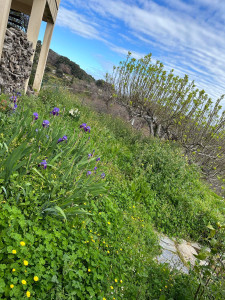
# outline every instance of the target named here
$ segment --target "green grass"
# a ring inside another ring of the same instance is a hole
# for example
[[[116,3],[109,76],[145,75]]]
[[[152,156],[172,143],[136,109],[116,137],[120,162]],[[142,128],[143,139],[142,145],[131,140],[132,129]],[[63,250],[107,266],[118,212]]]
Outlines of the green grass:
[[[134,131],[125,123],[108,115],[98,114],[87,107],[83,107],[75,96],[59,90],[44,90],[36,97],[22,97],[18,104],[18,109],[15,113],[8,115],[1,113],[0,158],[1,185],[0,204],[1,213],[0,218],[0,294],[2,299],[26,299],[26,291],[29,290],[34,299],[119,299],[159,299],[160,295],[166,295],[166,299],[192,299],[196,286],[195,278],[169,272],[167,267],[157,265],[154,258],[159,251],[155,230],[182,238],[198,240],[202,241],[206,233],[206,227],[208,223],[224,222],[223,212],[225,207],[222,199],[212,192],[200,179],[200,173],[196,167],[188,165],[178,145],[153,139],[142,138],[142,134]],[[70,116],[68,112],[72,108],[78,108],[81,112],[79,120]],[[82,123],[87,123],[91,128],[91,134],[86,134],[78,127]],[[60,108],[60,116],[54,117],[48,114],[55,106]],[[45,157],[48,163],[47,170],[37,166]],[[50,121],[50,129],[42,128],[41,122],[46,119]],[[67,135],[68,143],[57,143],[58,138]],[[38,112],[40,118],[35,122],[31,121],[33,112]],[[97,166],[97,175],[93,171],[97,157],[102,158]],[[29,260],[28,268],[23,265],[23,259]],[[94,158],[88,160],[88,153],[95,153]],[[33,276],[39,276],[39,281],[34,283]],[[104,180],[99,176],[103,171],[106,175]],[[93,172],[89,178],[86,174],[89,170]],[[23,279],[27,281],[26,285],[20,284]],[[25,242],[27,246],[20,246],[21,241]],[[17,254],[12,254],[12,250],[16,250]],[[11,290],[10,284],[15,285]]]

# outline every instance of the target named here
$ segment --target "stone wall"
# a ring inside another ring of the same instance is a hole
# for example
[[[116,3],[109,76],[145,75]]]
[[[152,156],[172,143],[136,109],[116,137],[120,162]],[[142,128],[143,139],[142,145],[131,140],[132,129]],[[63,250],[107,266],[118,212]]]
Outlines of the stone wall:
[[[11,28],[7,29],[0,64],[0,94],[3,93],[9,94],[15,91],[23,91],[26,79],[30,76],[32,65],[30,59],[33,54],[32,43],[27,40],[26,33],[19,29]]]

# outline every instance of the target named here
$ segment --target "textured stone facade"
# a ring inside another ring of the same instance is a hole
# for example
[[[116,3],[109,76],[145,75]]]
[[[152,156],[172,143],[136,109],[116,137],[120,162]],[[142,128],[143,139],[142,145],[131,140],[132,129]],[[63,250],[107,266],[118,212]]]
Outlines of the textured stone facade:
[[[32,43],[28,41],[26,33],[21,30],[11,28],[6,30],[5,40],[0,63],[0,93],[5,93],[9,94],[14,91],[18,92],[24,90],[24,85],[26,80],[30,75],[32,67],[31,58],[33,54]]]

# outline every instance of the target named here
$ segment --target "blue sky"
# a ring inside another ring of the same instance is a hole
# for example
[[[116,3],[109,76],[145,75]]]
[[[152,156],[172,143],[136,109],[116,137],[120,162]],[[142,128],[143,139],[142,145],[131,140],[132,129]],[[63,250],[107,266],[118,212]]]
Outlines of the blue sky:
[[[104,78],[105,73],[111,71],[113,65],[118,65],[119,61],[124,60],[129,50],[135,58],[140,58],[149,53],[153,54],[153,60],[161,60],[167,70],[174,69],[176,74],[182,76],[188,73],[190,80],[195,80],[198,87],[205,90],[214,99],[225,93],[225,0],[116,0],[61,0],[58,16],[51,44],[53,50],[77,63],[86,71],[97,79]],[[44,23],[39,38],[43,39]]]

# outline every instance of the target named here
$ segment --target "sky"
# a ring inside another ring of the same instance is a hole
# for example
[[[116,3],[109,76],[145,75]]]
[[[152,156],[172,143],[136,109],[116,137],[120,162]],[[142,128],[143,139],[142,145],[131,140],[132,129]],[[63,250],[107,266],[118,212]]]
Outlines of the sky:
[[[175,74],[181,76],[188,75],[190,80],[194,80],[198,88],[203,89],[215,100],[225,92],[225,0],[96,0],[61,0],[56,24],[51,44],[51,49],[77,63],[83,69],[97,79],[104,79],[106,72],[111,72],[113,65],[117,66],[121,60],[125,60],[129,50],[136,59],[140,58],[147,54],[152,53],[153,62],[159,59],[164,65],[166,70],[174,69]],[[39,38],[42,40],[46,24],[42,24]]]

